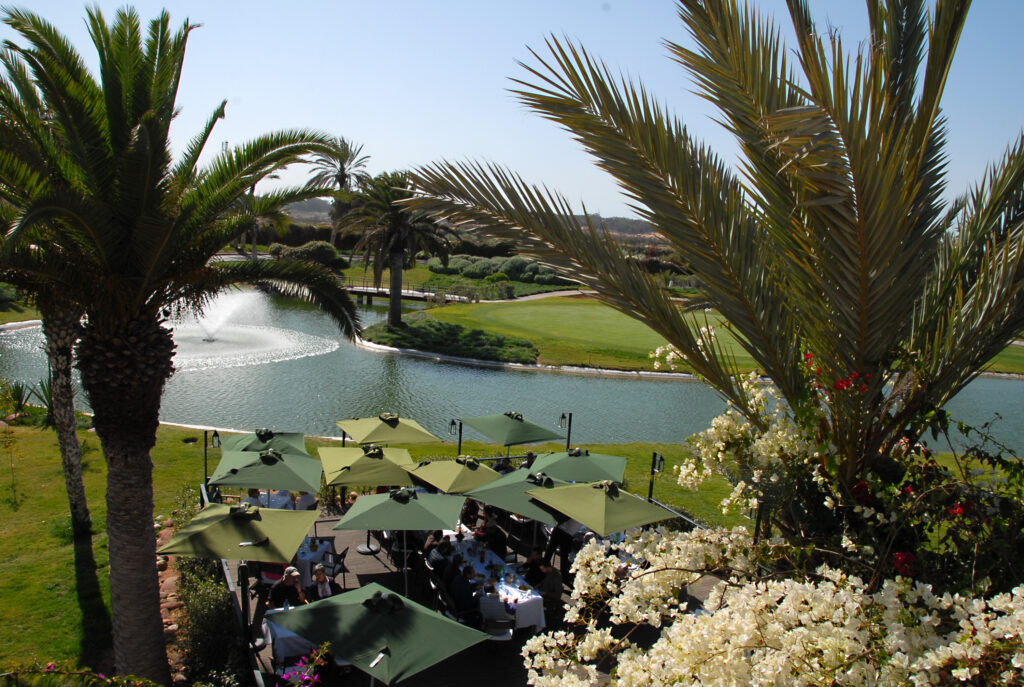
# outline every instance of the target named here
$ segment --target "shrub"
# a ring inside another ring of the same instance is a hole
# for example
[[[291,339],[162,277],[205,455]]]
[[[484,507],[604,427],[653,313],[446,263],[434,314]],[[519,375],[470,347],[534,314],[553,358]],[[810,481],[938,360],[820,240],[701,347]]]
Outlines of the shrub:
[[[332,269],[341,269],[348,266],[348,263],[331,244],[325,241],[311,241],[301,246],[285,248],[280,252],[280,258],[313,262]]]
[[[515,256],[505,260],[502,266],[501,271],[507,275],[510,280],[520,280],[526,268],[530,263],[530,261],[520,256]]]
[[[284,244],[274,242],[270,244],[268,248],[268,252],[270,256],[276,259],[281,257],[282,253],[286,247]]]
[[[485,283],[505,282],[509,281],[509,277],[505,273],[501,272],[497,272],[484,278]]]
[[[215,561],[194,557],[183,557],[179,562],[178,595],[183,604],[183,613],[176,641],[182,653],[184,665],[192,681],[214,681],[218,673],[241,674],[245,667],[245,646],[236,621],[232,596],[219,578],[219,569]],[[206,575],[212,570],[213,576]]]
[[[411,318],[400,327],[391,327],[381,323],[368,328],[363,334],[365,339],[384,345],[428,351],[434,353],[485,360],[531,364],[536,362],[538,350],[532,343],[524,339],[491,334],[478,329],[467,329],[461,326],[422,317],[418,319]]]
[[[459,273],[461,267],[469,264],[468,261],[458,267],[454,266],[456,258],[451,259],[446,266],[439,257],[432,257],[427,260],[426,265],[427,269],[432,273],[448,275]]]
[[[467,278],[482,279],[498,271],[498,267],[493,260],[485,258],[479,258],[469,266],[462,270],[461,275]]]

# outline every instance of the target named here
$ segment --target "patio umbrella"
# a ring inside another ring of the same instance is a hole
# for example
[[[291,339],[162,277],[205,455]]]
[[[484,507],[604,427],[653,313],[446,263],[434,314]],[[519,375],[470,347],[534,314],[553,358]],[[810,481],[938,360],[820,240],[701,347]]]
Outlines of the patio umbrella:
[[[411,475],[429,484],[446,493],[463,493],[491,482],[501,477],[500,473],[472,458],[460,456],[454,460],[445,460],[425,461],[415,465],[405,466],[405,470]]]
[[[158,552],[164,554],[202,556],[235,560],[240,559],[269,562],[286,562],[291,560],[318,516],[314,511],[291,511],[253,507],[248,504],[233,506],[213,503],[206,506],[185,526],[180,529]]]
[[[402,466],[412,466],[412,460],[408,450],[395,448],[361,447],[322,447],[318,449],[328,485],[395,486],[412,486],[412,480]]]
[[[602,537],[631,528],[675,517],[672,512],[618,488],[612,480],[585,484],[575,484],[547,489],[532,489],[527,492],[533,497],[586,526]]]
[[[627,461],[625,457],[601,454],[592,454],[585,450],[575,449],[571,451],[545,454],[535,458],[531,470],[542,472],[555,478],[572,482],[587,482],[609,480],[622,484]]]
[[[557,486],[568,485],[568,482],[554,479],[544,474],[539,474],[520,468],[502,476],[496,480],[470,491],[466,495],[483,503],[500,508],[532,520],[554,525],[558,522],[557,511],[535,499],[528,491],[532,489],[549,490]]]
[[[506,446],[564,439],[560,435],[542,426],[524,419],[521,413],[511,412],[465,419],[461,421],[500,445]]]
[[[490,635],[452,620],[407,598],[391,592],[377,583],[370,583],[359,588],[271,616],[268,620],[297,634],[315,645],[330,642],[334,653],[374,678],[389,685],[407,678],[461,651],[488,639]]]
[[[210,481],[213,485],[249,488],[271,488],[292,491],[318,492],[323,471],[321,462],[303,453],[283,453],[275,449],[267,449],[260,452],[248,451],[224,451],[221,459]]]
[[[415,529],[421,530],[452,529],[456,526],[465,500],[465,496],[420,493],[412,489],[402,488],[385,493],[361,496],[341,519],[333,529],[338,530],[403,530],[403,548],[407,548],[404,539],[406,530]],[[405,575],[406,589],[408,572],[406,565]]]
[[[441,439],[433,435],[415,421],[407,418],[401,418],[396,414],[384,413],[374,418],[357,418],[335,422],[341,429],[358,444],[413,444],[440,443]]]
[[[252,433],[246,434],[223,436],[221,442],[222,450],[237,451],[261,451],[272,448],[286,454],[302,454],[309,455],[306,449],[304,434],[295,432],[275,432],[269,429],[261,428]]]

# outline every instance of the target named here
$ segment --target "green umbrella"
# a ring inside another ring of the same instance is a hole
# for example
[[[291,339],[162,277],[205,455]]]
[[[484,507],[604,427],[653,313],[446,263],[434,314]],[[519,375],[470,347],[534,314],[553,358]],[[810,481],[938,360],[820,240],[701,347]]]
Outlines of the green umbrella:
[[[269,562],[289,562],[318,517],[314,511],[292,511],[252,507],[248,504],[233,506],[213,503],[206,506],[185,526],[180,529],[158,552],[164,554],[189,555],[236,560],[241,559]]]
[[[354,418],[350,420],[343,420],[336,423],[342,430],[358,444],[415,444],[438,443],[442,440],[433,435],[414,420],[402,418],[395,414],[384,413],[374,418]]]
[[[555,511],[537,500],[527,491],[533,489],[549,490],[557,486],[567,485],[568,482],[553,479],[547,475],[534,473],[524,469],[517,469],[481,487],[472,490],[465,495],[483,503],[494,506],[530,519],[552,525],[558,522]]]
[[[452,529],[456,526],[465,500],[465,496],[420,493],[412,489],[396,489],[386,493],[361,496],[332,529],[343,530],[376,529],[410,530]]]
[[[556,433],[542,426],[524,419],[521,413],[513,412],[464,419],[462,422],[492,440],[504,446],[533,443],[564,439]]]
[[[543,472],[555,478],[573,482],[586,482],[610,480],[621,484],[624,480],[624,474],[627,462],[625,457],[601,454],[590,454],[587,450],[574,449],[571,451],[546,454],[537,457],[531,467],[533,471]]]
[[[323,468],[321,462],[303,453],[283,453],[275,449],[267,449],[258,453],[251,451],[224,451],[221,460],[209,482],[213,485],[249,488],[271,488],[292,491],[318,492],[320,485]]]
[[[318,451],[322,462],[326,480],[328,485],[397,486],[412,486],[412,480],[402,466],[412,466],[412,460],[408,450],[394,448],[362,447],[320,447]]]
[[[416,530],[455,529],[465,501],[465,496],[421,493],[409,488],[401,488],[385,493],[360,496],[333,529],[338,530],[402,530],[404,539],[406,530]],[[406,592],[408,585],[408,567],[405,571]]]
[[[454,460],[447,460],[425,461],[413,466],[406,466],[405,470],[411,475],[429,484],[446,493],[463,493],[491,482],[501,477],[500,473],[472,458],[466,457],[459,457]]]
[[[586,526],[601,536],[675,517],[672,512],[660,506],[650,503],[639,497],[621,490],[611,480],[584,484],[575,484],[547,489],[532,489],[527,492],[533,497]]]
[[[490,635],[459,623],[443,615],[390,591],[376,583],[370,583],[359,588],[268,617],[268,621],[290,630],[315,645],[330,642],[334,654],[387,685],[407,678],[459,652],[488,639]]]
[[[252,433],[226,436],[222,438],[221,444],[222,450],[235,451],[261,451],[272,448],[284,454],[295,453],[309,455],[306,449],[305,437],[302,433],[292,432],[276,432],[262,428]]]

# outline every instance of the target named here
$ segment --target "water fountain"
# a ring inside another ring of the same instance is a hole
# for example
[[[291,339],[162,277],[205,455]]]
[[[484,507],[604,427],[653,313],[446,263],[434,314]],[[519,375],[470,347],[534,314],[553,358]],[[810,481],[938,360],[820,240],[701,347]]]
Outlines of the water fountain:
[[[199,317],[187,316],[172,324],[176,345],[175,366],[180,372],[214,368],[237,367],[289,360],[328,353],[338,348],[338,341],[279,327],[235,324],[231,319],[237,315],[251,316],[253,311],[265,306],[266,298],[257,291],[227,292],[212,302]]]

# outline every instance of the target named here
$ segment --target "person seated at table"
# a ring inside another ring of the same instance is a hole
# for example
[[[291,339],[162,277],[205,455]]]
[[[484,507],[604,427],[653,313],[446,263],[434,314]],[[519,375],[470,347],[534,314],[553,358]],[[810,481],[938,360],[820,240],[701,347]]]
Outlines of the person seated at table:
[[[489,581],[485,586],[484,593],[479,600],[479,609],[483,620],[509,620],[514,618],[499,595],[495,583]]]
[[[267,603],[269,608],[282,608],[286,602],[290,606],[296,606],[308,603],[299,582],[301,575],[297,568],[290,566],[285,569],[283,577],[272,585]]]
[[[305,593],[306,598],[311,602],[330,597],[336,594],[340,594],[342,590],[335,580],[329,578],[326,573],[326,567],[321,563],[315,564],[313,575],[313,584],[306,588]]]
[[[446,562],[439,574],[442,582],[446,588],[449,588],[453,579],[461,572],[464,561],[463,555],[459,553],[455,553],[450,562]]]
[[[506,457],[501,459],[495,464],[493,469],[500,474],[507,474],[512,471],[512,467],[509,459],[510,458]]]
[[[466,527],[472,529],[476,527],[479,516],[479,507],[476,501],[468,499],[463,507],[460,517],[460,522]]]
[[[453,548],[449,540],[442,538],[439,543],[431,548],[429,553],[426,558],[427,562],[437,575],[442,575],[448,561],[448,557],[452,552]]]
[[[543,577],[540,582],[536,587],[537,592],[544,598],[545,605],[560,605],[563,589],[562,575],[558,570],[551,566],[550,562],[542,560],[540,567]]]
[[[444,537],[442,530],[433,530],[426,538],[423,544],[422,551],[425,556],[428,556],[435,547],[440,544]]]
[[[243,502],[255,507],[266,506],[265,501],[262,499],[260,490],[255,488],[249,488],[247,491],[247,496],[241,501]]]
[[[454,604],[455,613],[465,620],[466,622],[475,626],[480,624],[477,596],[477,580],[474,568],[470,565],[465,565],[461,572],[453,577],[449,590]]]
[[[350,491],[345,498],[344,507],[346,511],[353,506],[359,497],[358,492],[354,491]]]
[[[529,553],[526,562],[522,565],[524,579],[530,585],[536,587],[544,577],[544,573],[541,569],[543,558],[540,547],[533,547]]]
[[[519,469],[525,469],[530,470],[537,456],[534,452],[528,451],[525,455],[524,460],[519,464]]]
[[[295,510],[315,510],[317,506],[317,496],[311,493],[304,491],[300,491],[299,496],[295,501]]]
[[[269,508],[294,510],[294,501],[290,491],[283,489],[280,490],[272,491],[269,497]]]
[[[495,553],[500,559],[504,560],[507,550],[507,535],[499,528],[495,522],[489,521],[485,528],[484,537],[486,547]]]

